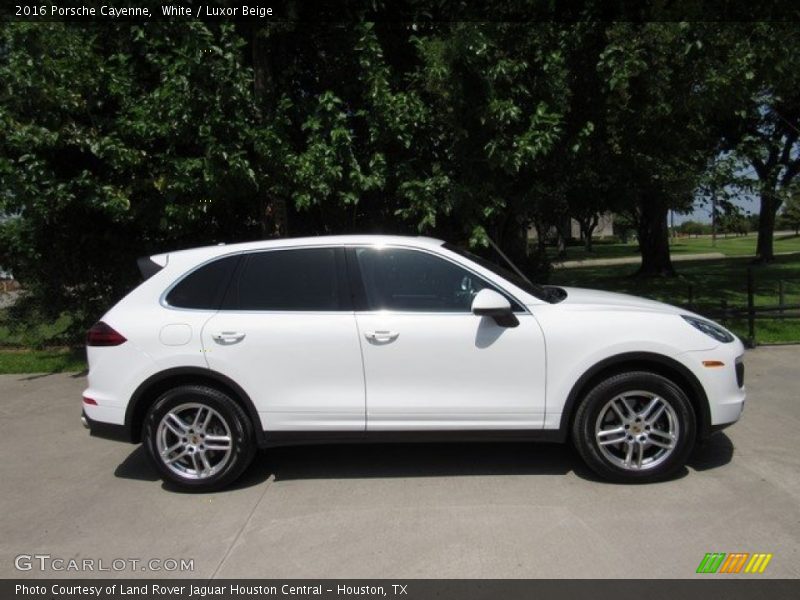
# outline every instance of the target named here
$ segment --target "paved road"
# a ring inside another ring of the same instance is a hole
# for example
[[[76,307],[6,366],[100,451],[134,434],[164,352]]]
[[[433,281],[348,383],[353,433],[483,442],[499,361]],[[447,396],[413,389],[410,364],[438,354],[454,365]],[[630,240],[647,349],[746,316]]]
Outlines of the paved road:
[[[41,553],[61,558],[102,559],[107,566],[116,558],[192,558],[196,577],[586,577],[690,577],[706,551],[772,552],[774,557],[763,577],[800,577],[800,454],[797,450],[800,412],[797,383],[798,347],[760,348],[747,354],[749,399],[743,420],[694,454],[686,472],[675,480],[657,485],[627,486],[596,482],[569,447],[526,444],[395,445],[288,448],[264,453],[236,489],[217,494],[187,495],[165,490],[139,448],[88,437],[78,422],[79,398],[85,379],[68,375],[0,376],[0,577],[41,576],[38,572],[15,572],[14,556]]]

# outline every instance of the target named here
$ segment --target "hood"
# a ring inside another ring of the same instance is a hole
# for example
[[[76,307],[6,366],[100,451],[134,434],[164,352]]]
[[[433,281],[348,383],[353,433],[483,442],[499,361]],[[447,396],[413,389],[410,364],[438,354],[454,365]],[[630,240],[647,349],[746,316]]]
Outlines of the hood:
[[[585,305],[593,308],[606,307],[610,310],[617,309],[636,310],[677,314],[693,314],[689,311],[664,303],[635,296],[624,294],[598,290],[568,287],[561,287],[568,294],[560,304],[571,305]]]

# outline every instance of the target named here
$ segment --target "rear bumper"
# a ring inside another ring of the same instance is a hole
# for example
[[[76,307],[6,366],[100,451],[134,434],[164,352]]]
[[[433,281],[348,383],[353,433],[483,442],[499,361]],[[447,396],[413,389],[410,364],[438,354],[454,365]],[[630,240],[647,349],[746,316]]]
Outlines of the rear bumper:
[[[129,429],[124,425],[101,422],[91,419],[84,410],[81,415],[81,421],[84,427],[88,428],[91,436],[106,439],[131,443],[133,442]]]

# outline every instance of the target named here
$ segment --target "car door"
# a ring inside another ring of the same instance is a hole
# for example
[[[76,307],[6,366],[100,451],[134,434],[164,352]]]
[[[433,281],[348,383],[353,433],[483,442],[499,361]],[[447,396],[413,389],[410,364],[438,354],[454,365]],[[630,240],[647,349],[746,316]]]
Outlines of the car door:
[[[348,250],[348,264],[356,282],[358,303],[356,316],[362,344],[367,391],[367,431],[399,430],[518,429],[543,427],[545,401],[545,362],[543,334],[535,318],[506,292],[477,274],[445,257],[420,249],[397,247],[359,247]],[[471,302],[475,294],[486,286],[509,297],[519,322],[517,327],[502,327],[492,318],[471,314]]]
[[[245,254],[229,287],[221,309],[203,328],[203,344],[209,367],[230,377],[251,396],[266,431],[363,431],[365,427],[365,389],[360,345],[347,282],[342,248],[318,247],[262,251]]]

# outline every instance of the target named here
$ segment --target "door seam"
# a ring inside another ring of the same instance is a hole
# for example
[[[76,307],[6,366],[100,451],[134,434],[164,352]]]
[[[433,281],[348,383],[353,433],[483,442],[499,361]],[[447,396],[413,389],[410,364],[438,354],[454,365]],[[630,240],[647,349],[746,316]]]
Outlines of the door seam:
[[[352,313],[355,324],[361,359],[362,375],[364,398],[364,432],[368,431],[367,390],[367,380],[362,336],[356,313]]]

